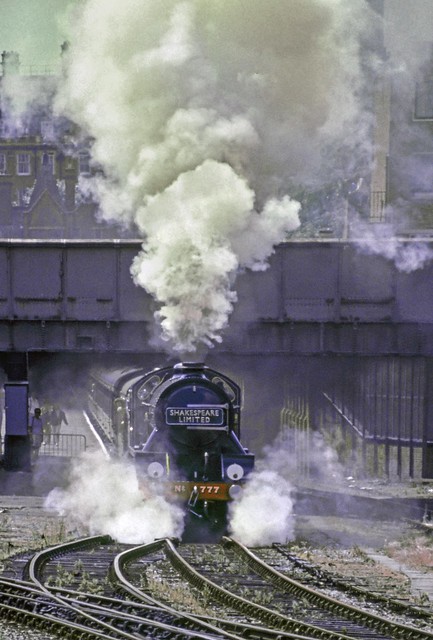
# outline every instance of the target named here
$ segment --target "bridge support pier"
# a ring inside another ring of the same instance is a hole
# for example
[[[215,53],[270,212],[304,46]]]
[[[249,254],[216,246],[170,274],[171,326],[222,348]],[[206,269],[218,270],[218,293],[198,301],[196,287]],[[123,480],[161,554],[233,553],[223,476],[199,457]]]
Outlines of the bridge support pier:
[[[7,352],[4,359],[3,366],[6,374],[9,381],[27,381],[28,377],[28,354],[25,352]]]
[[[424,407],[424,429],[422,463],[422,477],[426,479],[433,479],[433,394],[433,363],[431,358],[426,358],[425,373]]]

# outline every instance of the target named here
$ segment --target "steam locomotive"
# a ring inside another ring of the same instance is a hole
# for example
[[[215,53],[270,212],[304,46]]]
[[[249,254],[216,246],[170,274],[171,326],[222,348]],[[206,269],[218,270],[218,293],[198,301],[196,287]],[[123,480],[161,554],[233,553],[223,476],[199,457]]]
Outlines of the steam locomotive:
[[[240,442],[241,389],[233,380],[201,363],[180,363],[146,373],[141,369],[118,370],[107,373],[97,372],[92,373],[88,408],[91,418],[101,431],[113,452],[132,458],[137,465],[138,473],[155,483],[161,483],[168,498],[182,501],[188,520],[205,525],[210,531],[223,532],[226,524],[228,503],[241,494],[245,480],[254,467],[254,457]]]

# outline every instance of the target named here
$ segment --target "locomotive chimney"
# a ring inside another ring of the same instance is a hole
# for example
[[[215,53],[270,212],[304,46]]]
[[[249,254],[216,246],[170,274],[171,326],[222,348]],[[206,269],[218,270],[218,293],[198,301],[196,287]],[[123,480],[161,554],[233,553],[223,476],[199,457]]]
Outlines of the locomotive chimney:
[[[205,368],[205,366],[204,362],[182,362],[175,365],[174,364],[174,369],[183,371],[190,370],[194,371],[195,370],[201,370]]]

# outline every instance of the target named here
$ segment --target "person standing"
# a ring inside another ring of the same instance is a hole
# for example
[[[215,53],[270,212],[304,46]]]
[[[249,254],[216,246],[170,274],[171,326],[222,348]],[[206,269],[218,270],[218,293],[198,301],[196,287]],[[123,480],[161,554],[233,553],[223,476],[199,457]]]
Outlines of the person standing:
[[[42,407],[43,425],[43,445],[50,445],[51,439],[52,430],[51,417],[54,409],[52,405],[45,403]]]
[[[41,408],[36,408],[30,424],[30,431],[32,446],[32,457],[33,461],[38,457],[40,448],[43,440],[43,424],[41,416]]]
[[[51,428],[53,438],[53,442],[55,446],[59,446],[59,437],[62,424],[68,425],[65,413],[58,405],[55,405],[52,411],[50,416]]]

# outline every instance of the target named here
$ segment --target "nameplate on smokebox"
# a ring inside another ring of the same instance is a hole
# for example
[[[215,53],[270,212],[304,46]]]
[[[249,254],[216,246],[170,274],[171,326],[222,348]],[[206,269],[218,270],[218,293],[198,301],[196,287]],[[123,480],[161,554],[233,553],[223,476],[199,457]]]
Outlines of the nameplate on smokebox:
[[[202,406],[198,407],[170,407],[166,408],[166,423],[169,425],[179,425],[216,426],[222,426],[224,423],[224,412],[221,407],[209,406]]]

